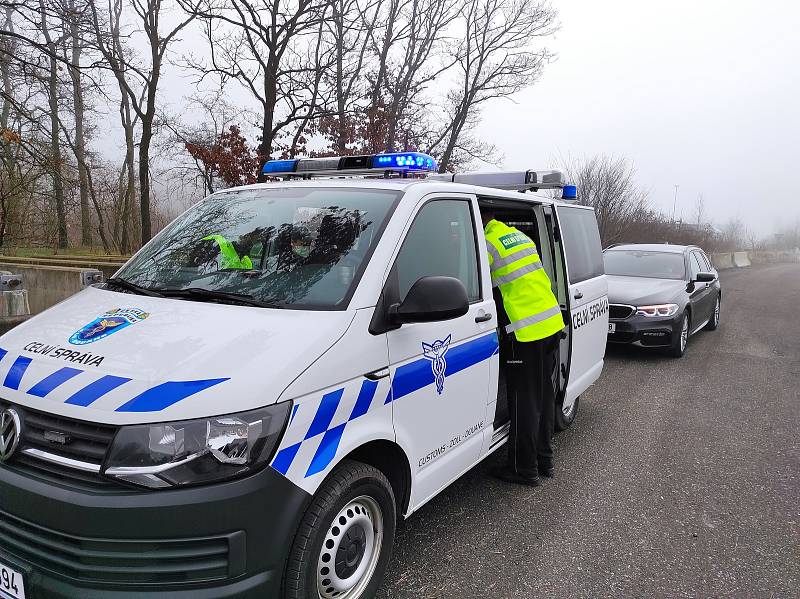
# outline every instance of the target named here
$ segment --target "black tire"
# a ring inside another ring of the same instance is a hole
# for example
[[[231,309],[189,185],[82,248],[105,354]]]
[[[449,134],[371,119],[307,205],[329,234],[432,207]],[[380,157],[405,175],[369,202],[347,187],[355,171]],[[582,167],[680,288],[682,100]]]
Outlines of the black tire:
[[[688,312],[684,312],[681,321],[681,333],[678,335],[673,335],[672,343],[667,353],[672,357],[679,358],[685,355],[690,329],[690,318]]]
[[[719,326],[721,310],[721,297],[722,296],[718,295],[716,301],[713,313],[711,318],[704,328],[709,331],[717,330]]]
[[[579,408],[580,397],[575,399],[575,400],[570,410],[565,413],[562,402],[557,401],[555,407],[554,428],[556,432],[564,431],[571,426],[575,419]]]
[[[289,599],[314,599],[334,597],[341,599],[365,599],[373,597],[377,591],[391,555],[396,527],[396,504],[391,485],[383,473],[371,466],[353,460],[344,460],[321,485],[302,518],[288,558],[284,580],[284,598]],[[352,582],[352,587],[337,593],[334,585],[344,586]],[[369,537],[371,533],[373,553],[369,551]],[[354,563],[347,563],[348,548],[352,549],[349,557]],[[376,531],[383,530],[379,544]],[[372,564],[372,558],[377,545],[377,554]],[[359,575],[363,565],[365,571]]]

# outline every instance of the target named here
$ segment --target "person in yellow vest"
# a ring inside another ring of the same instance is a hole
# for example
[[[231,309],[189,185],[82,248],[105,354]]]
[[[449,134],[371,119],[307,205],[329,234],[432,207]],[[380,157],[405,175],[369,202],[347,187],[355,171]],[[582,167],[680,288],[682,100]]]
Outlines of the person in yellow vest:
[[[485,210],[482,215],[492,281],[499,317],[501,344],[500,358],[506,365],[508,404],[510,417],[510,435],[507,465],[493,470],[492,474],[508,482],[537,486],[541,476],[550,478],[554,476],[552,437],[555,403],[555,376],[558,368],[561,331],[565,325],[559,304],[552,291],[551,283],[543,267],[534,242],[522,232],[497,220],[493,211]]]

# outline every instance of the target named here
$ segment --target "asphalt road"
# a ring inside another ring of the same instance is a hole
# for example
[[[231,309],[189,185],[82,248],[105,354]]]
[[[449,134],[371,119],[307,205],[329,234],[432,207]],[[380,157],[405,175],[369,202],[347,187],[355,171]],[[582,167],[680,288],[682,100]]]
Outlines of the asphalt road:
[[[496,457],[470,471],[400,527],[391,566],[379,595],[381,599],[467,597],[800,597],[800,309],[800,265],[776,265],[722,273],[723,300],[720,330],[692,336],[686,357],[677,359],[633,349],[609,349],[603,377],[583,397],[574,427],[556,437],[557,477],[532,490],[495,481],[485,473]]]

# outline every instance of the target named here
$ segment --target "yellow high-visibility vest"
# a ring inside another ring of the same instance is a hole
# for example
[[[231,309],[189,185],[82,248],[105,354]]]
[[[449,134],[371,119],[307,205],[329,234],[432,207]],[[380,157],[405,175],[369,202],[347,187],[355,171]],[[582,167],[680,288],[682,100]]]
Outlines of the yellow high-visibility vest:
[[[546,338],[562,330],[565,326],[559,304],[552,291],[551,283],[543,267],[534,242],[522,232],[496,220],[492,220],[484,227],[493,287],[499,287],[510,323],[506,328],[507,333],[514,333],[518,342],[529,342]]]
[[[203,241],[211,240],[216,242],[219,248],[221,257],[221,269],[234,269],[251,270],[253,266],[251,259],[247,256],[240,258],[232,243],[222,235],[214,234],[202,238]]]

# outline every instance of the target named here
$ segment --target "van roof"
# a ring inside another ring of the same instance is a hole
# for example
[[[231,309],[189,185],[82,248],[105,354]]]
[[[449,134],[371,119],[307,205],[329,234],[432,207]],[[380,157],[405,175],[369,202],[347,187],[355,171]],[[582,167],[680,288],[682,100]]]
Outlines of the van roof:
[[[306,180],[279,181],[264,183],[258,183],[221,190],[216,193],[257,189],[271,189],[304,187],[315,188],[346,188],[383,189],[403,191],[417,190],[422,193],[451,192],[467,193],[479,196],[488,196],[516,201],[527,201],[551,205],[581,206],[573,202],[566,202],[551,197],[541,192],[531,192],[521,193],[517,191],[510,191],[459,183],[437,181],[420,178],[393,178],[389,179],[379,178],[331,177]]]

